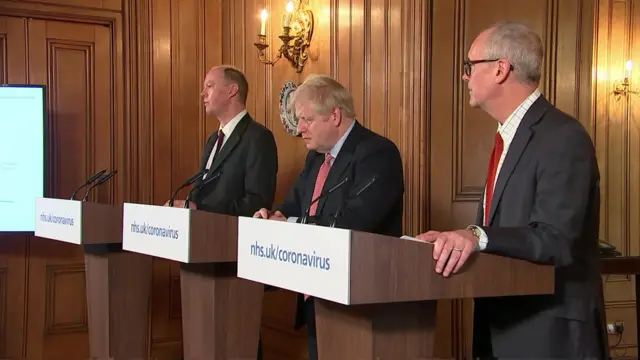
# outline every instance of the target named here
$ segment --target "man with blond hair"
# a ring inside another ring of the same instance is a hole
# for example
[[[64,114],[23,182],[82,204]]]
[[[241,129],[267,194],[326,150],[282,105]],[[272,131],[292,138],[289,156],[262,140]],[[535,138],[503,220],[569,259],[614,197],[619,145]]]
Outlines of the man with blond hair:
[[[290,101],[298,120],[297,129],[309,150],[302,172],[283,203],[274,212],[263,207],[253,216],[274,220],[313,223],[322,226],[332,226],[398,237],[402,235],[403,196],[404,190],[402,161],[397,147],[392,141],[365,128],[357,121],[352,96],[341,84],[330,77],[322,75],[314,75],[307,78],[294,92]],[[296,318],[296,328],[306,323],[309,336],[309,360],[317,359],[317,352],[313,298],[300,294],[298,298],[298,310]],[[324,197],[319,196],[327,190],[340,185],[335,192]]]
[[[446,232],[430,231],[417,237],[433,244],[433,256],[437,261],[435,271],[446,276],[458,272],[472,253],[479,251],[556,266],[554,295],[507,297],[476,299],[474,311],[474,355],[483,359],[506,358],[550,359],[605,359],[608,351],[603,319],[604,313],[598,254],[599,210],[599,171],[591,138],[579,121],[555,108],[538,90],[543,60],[543,46],[540,37],[528,27],[516,22],[502,22],[482,32],[472,44],[465,62],[463,79],[468,82],[470,105],[483,110],[498,122],[494,148],[490,161],[485,189],[479,203],[476,222],[465,229]]]

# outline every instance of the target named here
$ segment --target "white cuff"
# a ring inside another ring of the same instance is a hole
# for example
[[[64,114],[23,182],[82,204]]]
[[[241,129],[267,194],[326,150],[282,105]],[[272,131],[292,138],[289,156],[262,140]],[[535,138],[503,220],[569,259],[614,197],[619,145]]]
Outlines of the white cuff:
[[[471,225],[466,228],[470,230],[475,229],[476,229],[479,234],[479,240],[478,244],[479,246],[479,250],[482,251],[487,248],[488,241],[488,237],[486,233],[481,227],[475,225]]]

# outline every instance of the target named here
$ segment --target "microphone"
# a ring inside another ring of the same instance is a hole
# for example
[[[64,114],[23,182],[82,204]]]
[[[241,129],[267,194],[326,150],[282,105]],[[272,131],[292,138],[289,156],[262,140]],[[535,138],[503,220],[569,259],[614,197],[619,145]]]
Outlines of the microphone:
[[[220,177],[222,173],[223,172],[219,172],[209,177],[207,177],[202,183],[195,187],[190,190],[184,204],[184,208],[189,208],[189,204],[191,200],[192,196],[195,192],[197,190],[199,190],[214,180]]]
[[[113,170],[113,171],[103,176],[96,182],[90,187],[85,191],[85,194],[82,201],[86,201],[90,191],[97,186],[98,186],[106,182],[114,176],[117,172],[117,170]]]
[[[332,222],[329,227],[335,227],[338,218],[342,208],[345,203],[350,199],[357,197],[361,194],[369,187],[374,183],[378,176],[376,173],[359,191],[357,191],[353,196],[349,197],[348,197],[341,202],[336,212],[333,217]]]
[[[353,196],[355,197],[359,196],[361,194],[376,181],[376,180],[378,176],[376,173],[367,183]]]
[[[308,219],[311,208],[316,202],[325,197],[329,195],[348,182],[349,177],[345,177],[341,182],[322,193],[319,196],[312,200],[312,201],[306,210],[304,214],[300,220],[300,223],[305,224],[307,224],[307,219]]]
[[[188,179],[174,191],[168,203],[168,207],[173,207],[174,201],[177,194],[181,189],[194,183],[206,173],[209,171],[205,169],[195,174]]]
[[[70,198],[70,200],[74,200],[76,193],[81,189],[93,182],[101,176],[108,170],[104,169],[94,174],[79,187],[73,192]]]

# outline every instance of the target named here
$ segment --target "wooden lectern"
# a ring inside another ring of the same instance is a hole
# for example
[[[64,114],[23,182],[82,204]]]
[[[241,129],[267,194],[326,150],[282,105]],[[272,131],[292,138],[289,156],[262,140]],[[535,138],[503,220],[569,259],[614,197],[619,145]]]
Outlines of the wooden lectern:
[[[181,262],[180,267],[184,360],[210,359],[215,360],[255,360],[257,355],[264,289],[262,284],[236,278],[238,217],[195,210],[135,204],[124,204],[124,249]],[[140,231],[140,223],[146,224],[146,230]]]
[[[434,359],[437,300],[482,297],[549,294],[554,292],[554,266],[542,265],[488,254],[478,253],[469,260],[462,271],[447,278],[435,272],[435,262],[432,257],[433,245],[418,241],[334,228],[326,228],[309,225],[241,218],[238,245],[238,276],[271,285],[314,296],[319,360],[352,360]],[[274,249],[265,252],[260,249]]]
[[[43,198],[36,201],[36,236],[84,246],[86,290],[88,312],[90,359],[101,360],[135,360],[148,358],[148,311],[152,271],[151,258],[122,250],[122,206],[59,199]]]

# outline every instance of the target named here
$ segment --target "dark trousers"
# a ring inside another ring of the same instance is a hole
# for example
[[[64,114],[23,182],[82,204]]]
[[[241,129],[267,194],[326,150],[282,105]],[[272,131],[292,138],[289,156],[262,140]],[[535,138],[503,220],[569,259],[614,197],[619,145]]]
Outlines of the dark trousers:
[[[307,328],[308,336],[308,360],[318,360],[317,338],[316,333],[315,311],[314,300],[311,296],[304,303],[304,315]]]
[[[555,316],[539,316],[528,320],[526,324],[520,323],[511,324],[512,328],[518,331],[503,331],[499,344],[500,348],[497,352],[493,344],[492,332],[486,319],[486,313],[476,311],[474,319],[473,347],[474,357],[480,360],[504,360],[508,359],[531,360],[543,359],[550,360],[602,360],[609,359],[605,327],[601,322],[599,310],[594,309],[593,314],[583,321]],[[527,350],[519,351],[522,346]]]
[[[263,358],[262,350],[262,346],[261,333],[259,335],[259,339],[257,353],[257,360],[262,360]]]

